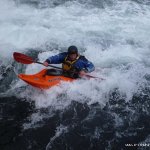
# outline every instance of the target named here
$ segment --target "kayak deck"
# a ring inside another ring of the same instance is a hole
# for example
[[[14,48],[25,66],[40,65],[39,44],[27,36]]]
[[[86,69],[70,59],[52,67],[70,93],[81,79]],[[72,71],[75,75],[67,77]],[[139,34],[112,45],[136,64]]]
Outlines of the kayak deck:
[[[19,74],[18,77],[27,83],[35,87],[42,89],[47,89],[49,88],[57,85],[60,84],[61,81],[71,82],[75,80],[76,79],[74,79],[60,75],[46,75],[47,69],[45,69],[36,74],[30,75],[23,74]]]

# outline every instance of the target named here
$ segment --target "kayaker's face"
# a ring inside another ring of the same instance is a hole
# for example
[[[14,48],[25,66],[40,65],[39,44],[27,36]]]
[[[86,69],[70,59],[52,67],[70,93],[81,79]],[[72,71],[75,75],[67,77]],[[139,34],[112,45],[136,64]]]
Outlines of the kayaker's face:
[[[74,61],[77,57],[79,55],[75,54],[69,54],[69,60]]]

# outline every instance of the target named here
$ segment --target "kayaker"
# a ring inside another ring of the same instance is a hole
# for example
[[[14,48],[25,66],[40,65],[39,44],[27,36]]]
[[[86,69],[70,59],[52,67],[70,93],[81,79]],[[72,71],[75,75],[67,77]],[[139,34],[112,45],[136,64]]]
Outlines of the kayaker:
[[[78,52],[78,50],[76,46],[71,46],[68,48],[68,52],[64,52],[54,56],[52,56],[45,60],[45,62],[43,63],[47,68],[48,64],[58,64],[62,63],[62,66],[63,74],[69,76],[73,78],[76,78],[81,77],[95,70],[95,68],[92,62],[88,61],[85,57],[85,56],[80,55]]]

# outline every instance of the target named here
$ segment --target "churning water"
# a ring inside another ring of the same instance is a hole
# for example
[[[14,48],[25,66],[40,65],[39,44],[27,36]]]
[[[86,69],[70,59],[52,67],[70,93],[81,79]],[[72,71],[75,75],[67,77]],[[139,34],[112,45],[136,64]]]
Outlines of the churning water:
[[[110,150],[112,149],[117,150],[129,148],[125,144],[131,144],[150,143],[150,58],[150,4],[149,0],[41,0],[0,0],[0,123],[0,149],[8,150],[40,150],[44,149],[49,150]],[[76,45],[82,55],[85,55],[89,60],[93,62],[97,70],[91,75],[106,78],[102,81],[93,79],[87,80],[78,80],[72,83],[63,83],[59,86],[43,91],[35,89],[17,78],[16,73],[24,73],[33,74],[45,68],[37,64],[25,65],[20,64],[14,61],[12,56],[15,51],[23,53],[38,59],[42,62],[48,57],[66,51],[69,45]],[[142,149],[145,147],[135,146],[130,148]]]

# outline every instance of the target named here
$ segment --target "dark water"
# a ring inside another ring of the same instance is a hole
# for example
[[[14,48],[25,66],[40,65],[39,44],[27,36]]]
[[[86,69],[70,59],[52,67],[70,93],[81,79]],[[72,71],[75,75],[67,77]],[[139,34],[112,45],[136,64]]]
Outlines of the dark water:
[[[28,121],[28,117],[33,113],[38,111],[34,106],[34,102],[28,102],[24,99],[18,99],[15,97],[0,97],[0,118],[1,116],[0,125],[0,149],[7,150],[39,150],[46,149],[46,145],[48,150],[76,150],[80,149],[85,150],[113,149],[115,150],[126,149],[128,148],[124,145],[128,143],[133,143],[137,144],[145,140],[150,132],[150,88],[145,88],[139,95],[135,95],[129,103],[125,102],[125,100],[121,98],[117,90],[111,93],[109,101],[103,109],[99,104],[96,103],[90,106],[86,104],[82,104],[74,101],[73,100],[69,107],[62,111],[55,111],[53,116],[42,121],[43,125],[36,128],[32,128],[25,130],[23,130],[22,124]],[[58,130],[58,127],[67,127],[67,130],[62,130],[60,135],[53,138]],[[48,112],[48,108],[44,109],[39,111],[43,114]],[[122,123],[118,124],[119,120],[115,121],[117,115],[121,120]],[[134,147],[135,150],[139,147]],[[50,144],[47,146],[48,142]]]
[[[72,2],[77,2],[84,5],[89,6],[97,7],[102,8],[104,8],[107,4],[107,6],[111,6],[117,2],[120,1],[120,2],[129,1],[127,0],[41,0],[43,1],[39,0],[13,0],[17,3],[15,4],[27,4],[37,7],[41,8],[50,7],[54,7],[65,4],[65,3]],[[149,5],[150,3],[150,1],[148,0],[129,0],[131,1],[135,1],[136,3]]]
[[[33,103],[29,103],[24,99],[18,99],[15,97],[4,97],[6,98],[1,97],[0,100],[0,111],[1,109],[0,117],[1,115],[0,126],[1,130],[0,133],[0,149],[3,150],[13,150],[40,149],[38,150],[43,149],[49,141],[49,138],[54,135],[55,132],[57,116],[53,118],[50,118],[43,127],[35,129],[30,129],[26,131],[22,131],[22,124],[27,121],[27,117],[31,115],[31,114],[37,110],[34,109],[34,105]]]

